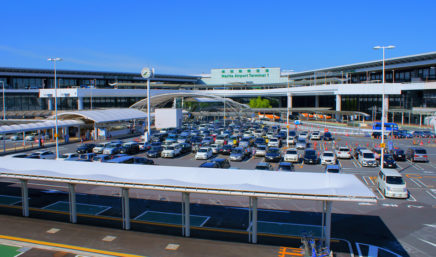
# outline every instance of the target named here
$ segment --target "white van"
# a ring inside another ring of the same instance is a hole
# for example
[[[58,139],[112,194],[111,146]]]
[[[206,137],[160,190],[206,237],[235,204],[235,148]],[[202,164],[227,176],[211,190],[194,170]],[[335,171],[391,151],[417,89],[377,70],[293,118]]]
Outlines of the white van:
[[[408,191],[406,185],[401,174],[397,170],[393,169],[389,169],[383,168],[385,169],[380,169],[377,179],[377,183],[378,187],[385,197],[400,198],[408,198]]]
[[[363,167],[376,167],[378,164],[375,158],[374,153],[370,151],[365,149],[366,150],[362,150],[358,157],[358,160]]]

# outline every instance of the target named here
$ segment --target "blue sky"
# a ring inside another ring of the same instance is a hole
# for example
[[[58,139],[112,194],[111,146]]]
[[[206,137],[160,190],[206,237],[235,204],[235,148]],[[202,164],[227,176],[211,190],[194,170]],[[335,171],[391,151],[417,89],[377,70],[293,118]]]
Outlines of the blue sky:
[[[211,68],[257,67],[277,67],[299,71],[380,59],[382,53],[371,48],[376,45],[395,45],[396,49],[387,51],[387,58],[436,51],[436,20],[434,16],[436,1],[419,0],[415,1],[379,1],[289,1],[188,1],[110,1],[86,0],[64,1],[3,1],[0,18],[0,67],[50,68],[51,64],[45,60],[49,57],[61,57],[65,60],[58,65],[59,69],[139,72],[144,66],[155,67],[157,73],[184,74],[194,74],[209,73]]]

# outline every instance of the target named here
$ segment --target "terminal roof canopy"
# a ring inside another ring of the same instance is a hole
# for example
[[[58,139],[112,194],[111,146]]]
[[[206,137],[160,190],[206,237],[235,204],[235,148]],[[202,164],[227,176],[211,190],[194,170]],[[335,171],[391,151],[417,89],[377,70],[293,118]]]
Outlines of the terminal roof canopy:
[[[55,120],[48,120],[44,121],[31,123],[20,124],[8,125],[0,126],[0,134],[18,133],[21,132],[33,131],[56,128],[55,127]],[[58,123],[58,127],[62,127],[79,126],[84,124],[84,122],[79,120],[59,120]]]
[[[356,176],[349,174],[310,173],[298,172],[275,172],[267,171],[206,169],[190,167],[177,167],[125,164],[76,162],[66,162],[54,160],[42,160],[1,157],[0,162],[0,176],[5,177],[84,184],[169,191],[244,196],[249,196],[273,198],[314,200],[349,201],[370,202],[377,201],[375,196]]]
[[[124,108],[122,109],[113,109],[95,110],[75,111],[71,111],[63,112],[58,114],[58,118],[63,119],[68,119],[83,118],[92,121],[96,123],[105,123],[110,122],[131,120],[138,119],[144,119],[148,116],[146,113],[137,109]]]

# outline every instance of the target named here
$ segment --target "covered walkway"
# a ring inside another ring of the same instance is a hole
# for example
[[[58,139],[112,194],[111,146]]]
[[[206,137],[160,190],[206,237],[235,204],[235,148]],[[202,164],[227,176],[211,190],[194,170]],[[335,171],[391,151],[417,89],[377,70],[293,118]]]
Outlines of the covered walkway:
[[[61,162],[54,160],[44,160],[22,159],[3,157],[0,162],[0,177],[12,178],[21,181],[22,193],[22,216],[29,216],[28,181],[33,180],[56,182],[67,184],[69,189],[69,204],[70,222],[77,223],[77,212],[75,186],[81,184],[121,188],[123,229],[130,229],[129,189],[155,190],[182,193],[182,234],[189,238],[191,225],[190,204],[190,197],[191,193],[206,194],[212,194],[242,197],[248,197],[250,202],[249,215],[249,242],[257,244],[258,226],[258,198],[292,200],[309,200],[322,202],[323,206],[321,240],[326,248],[330,246],[332,202],[336,201],[375,202],[377,197],[358,178],[350,174],[270,172],[266,171],[236,170],[231,172],[218,169],[205,169],[190,167],[147,166],[123,164],[75,162]]]

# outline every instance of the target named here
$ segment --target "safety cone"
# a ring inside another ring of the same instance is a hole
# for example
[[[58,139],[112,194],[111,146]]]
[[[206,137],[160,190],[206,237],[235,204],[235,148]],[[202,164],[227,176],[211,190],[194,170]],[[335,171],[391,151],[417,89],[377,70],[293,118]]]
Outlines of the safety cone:
[[[422,139],[419,145],[422,146],[423,146],[423,142]]]
[[[367,148],[369,148],[369,143],[367,143]]]

